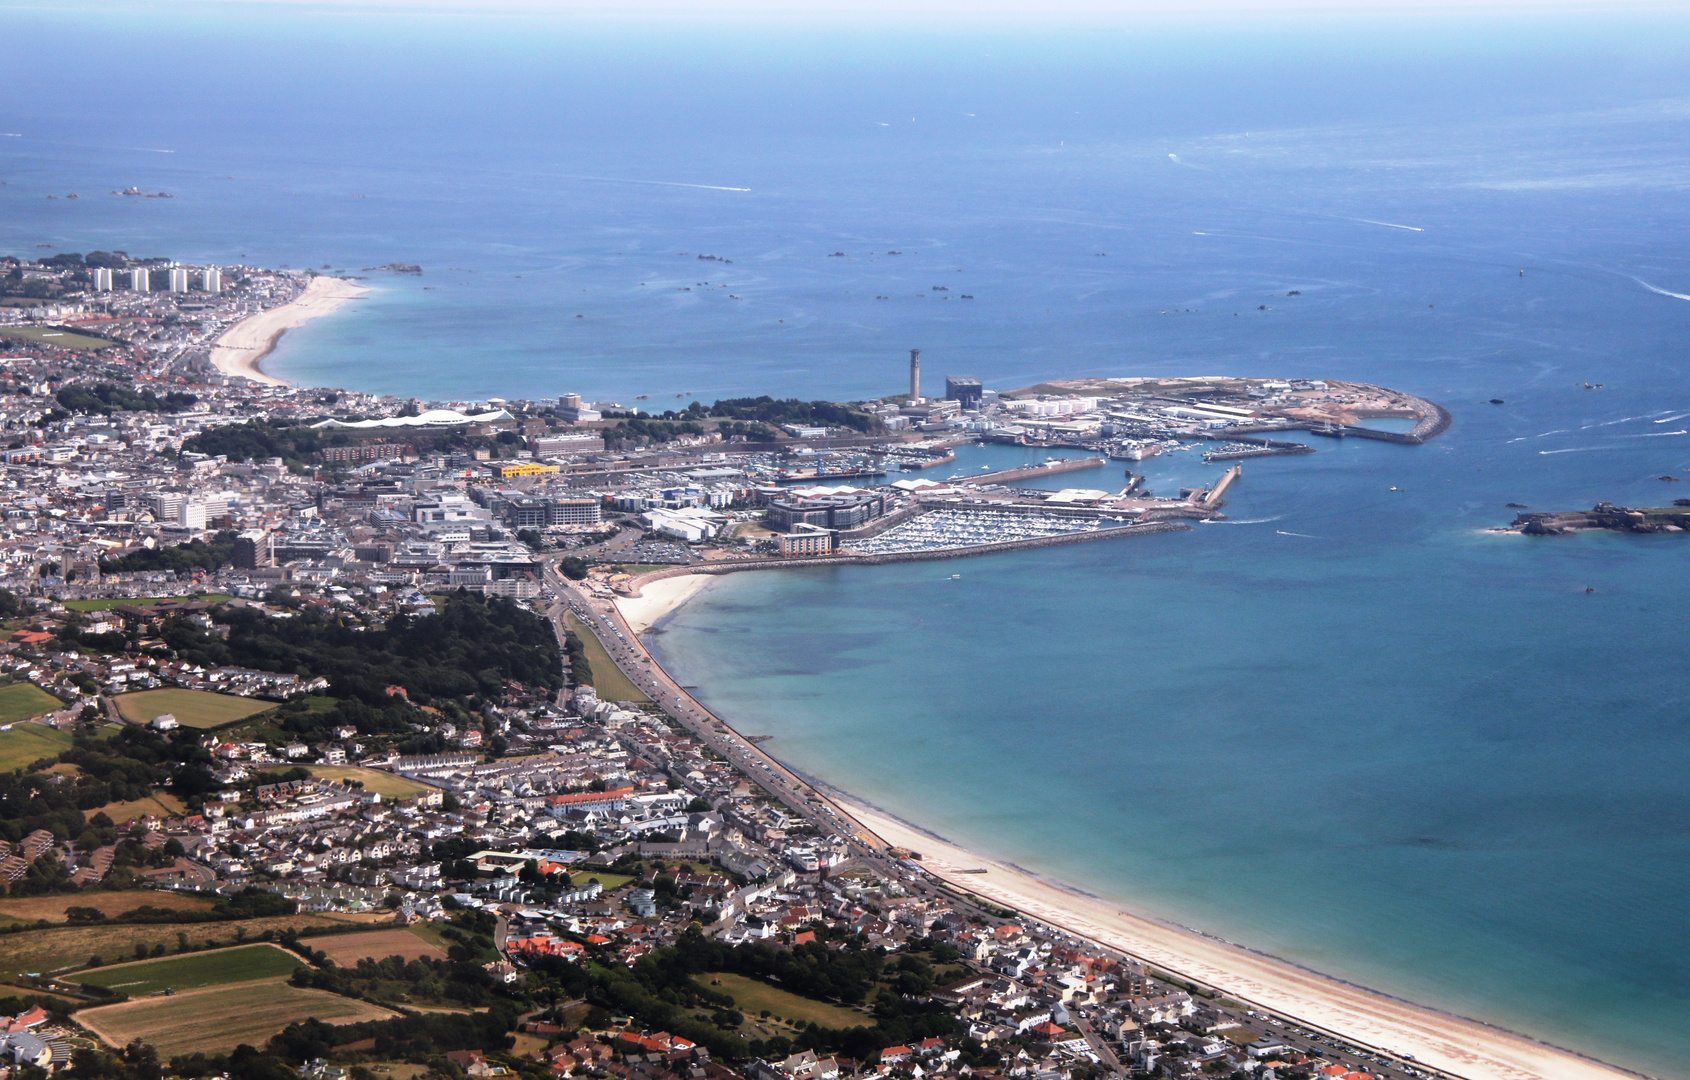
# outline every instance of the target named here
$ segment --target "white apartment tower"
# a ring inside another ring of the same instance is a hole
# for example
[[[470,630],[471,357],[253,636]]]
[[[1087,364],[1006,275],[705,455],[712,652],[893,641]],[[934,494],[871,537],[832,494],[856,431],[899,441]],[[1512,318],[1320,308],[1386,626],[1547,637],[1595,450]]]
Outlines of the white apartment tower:
[[[187,293],[189,288],[189,274],[185,268],[171,268],[168,275],[169,283],[169,291],[176,293]]]
[[[202,286],[204,291],[208,293],[219,293],[221,289],[221,281],[220,270],[213,267],[206,267],[202,273]]]
[[[108,268],[95,268],[91,271],[94,291],[101,292],[111,291],[113,287],[112,280],[112,271]]]
[[[150,292],[150,275],[148,269],[143,267],[139,267],[129,270],[130,281],[132,290],[138,292]]]

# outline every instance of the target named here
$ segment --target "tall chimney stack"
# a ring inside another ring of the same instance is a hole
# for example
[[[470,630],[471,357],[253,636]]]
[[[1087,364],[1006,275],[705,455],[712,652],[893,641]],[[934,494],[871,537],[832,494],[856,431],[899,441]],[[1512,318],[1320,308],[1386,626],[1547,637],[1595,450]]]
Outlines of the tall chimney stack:
[[[910,391],[911,405],[921,401],[920,388],[920,349],[910,349]]]

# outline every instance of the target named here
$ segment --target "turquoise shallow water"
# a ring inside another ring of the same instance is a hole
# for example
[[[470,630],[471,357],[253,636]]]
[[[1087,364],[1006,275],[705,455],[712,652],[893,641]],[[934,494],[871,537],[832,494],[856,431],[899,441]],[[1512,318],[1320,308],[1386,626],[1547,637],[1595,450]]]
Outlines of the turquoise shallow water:
[[[662,662],[743,730],[776,736],[764,750],[943,835],[1157,914],[1362,982],[1672,1074],[1687,1000],[1686,748],[1681,669],[1687,594],[1678,539],[1589,536],[1547,542],[1478,532],[1483,515],[1464,510],[1474,469],[1457,454],[1355,443],[1303,459],[1248,463],[1227,507],[1239,524],[1006,557],[726,578],[676,614],[655,640]]]
[[[1164,21],[1098,31],[676,26],[519,17],[420,17],[190,5],[173,14],[0,9],[11,79],[0,109],[0,252],[91,249],[344,270],[416,261],[421,279],[369,275],[377,293],[284,339],[272,367],[301,382],[457,400],[575,392],[650,405],[760,392],[845,399],[901,391],[907,348],[921,346],[930,383],[966,372],[999,389],[1073,375],[1252,374],[1357,378],[1412,390],[1450,406],[1456,426],[1425,448],[1318,442],[1315,456],[1247,462],[1224,525],[993,559],[728,579],[683,610],[658,641],[677,674],[792,764],[948,835],[1159,914],[1426,1002],[1461,1009],[1660,1075],[1690,1077],[1690,714],[1683,537],[1584,536],[1544,542],[1484,534],[1513,509],[1658,504],[1688,491],[1657,476],[1690,474],[1689,304],[1690,23],[1677,13]],[[1184,453],[1143,463],[1156,491],[1198,484],[1219,471]],[[963,452],[962,472],[1044,456],[990,448]],[[1047,479],[1058,486],[1112,486],[1114,467]],[[132,185],[176,196],[141,201],[103,194]]]

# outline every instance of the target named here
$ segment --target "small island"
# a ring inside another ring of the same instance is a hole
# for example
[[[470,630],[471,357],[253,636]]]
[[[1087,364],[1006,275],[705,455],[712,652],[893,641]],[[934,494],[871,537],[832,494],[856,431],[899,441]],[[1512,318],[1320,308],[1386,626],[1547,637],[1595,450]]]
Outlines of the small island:
[[[1582,531],[1598,530],[1628,533],[1664,533],[1690,531],[1690,499],[1679,499],[1669,508],[1630,508],[1602,501],[1588,511],[1522,513],[1503,531],[1535,536],[1556,536]]]

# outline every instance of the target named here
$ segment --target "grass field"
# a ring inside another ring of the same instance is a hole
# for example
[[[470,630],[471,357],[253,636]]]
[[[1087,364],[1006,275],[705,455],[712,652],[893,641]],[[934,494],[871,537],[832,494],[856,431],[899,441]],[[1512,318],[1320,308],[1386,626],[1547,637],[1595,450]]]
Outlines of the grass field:
[[[571,878],[580,884],[584,884],[596,879],[607,893],[622,887],[634,879],[631,875],[623,875],[600,871],[576,871],[571,873]]]
[[[200,729],[215,728],[273,708],[275,703],[202,691],[172,688],[133,692],[114,698],[123,717],[130,722],[144,724],[161,714],[170,713],[184,727]]]
[[[227,1051],[243,1043],[260,1047],[290,1023],[314,1017],[328,1023],[348,1023],[391,1018],[399,1014],[375,1005],[321,991],[298,989],[277,980],[179,993],[169,997],[152,997],[80,1011],[75,1019],[113,1046],[123,1046],[138,1038],[156,1047],[161,1058],[197,1051],[212,1053]]]
[[[213,900],[162,891],[148,891],[87,892],[63,896],[24,897],[0,900],[0,922],[21,922],[32,923],[40,919],[61,923],[65,921],[65,909],[71,906],[95,907],[108,916],[116,915],[142,906],[180,910],[202,910],[212,907]]]
[[[187,601],[217,603],[226,603],[231,597],[225,594],[208,594],[198,597],[139,597],[127,598],[121,597],[65,601],[64,605],[67,609],[81,611],[98,611],[109,610],[118,606],[145,606],[167,601]]]
[[[116,824],[124,824],[146,816],[167,817],[180,816],[184,811],[184,804],[175,796],[163,791],[157,791],[152,795],[141,799],[107,804],[99,808],[85,811],[85,818],[90,819],[97,814],[104,813]]]
[[[293,953],[271,944],[257,944],[106,967],[75,975],[74,982],[121,991],[133,998],[168,989],[190,989],[288,976],[306,962]]]
[[[26,973],[45,973],[89,964],[91,957],[101,957],[105,963],[114,963],[133,957],[137,945],[151,949],[159,945],[174,953],[178,946],[177,932],[185,933],[191,945],[202,946],[212,942],[233,946],[236,929],[243,929],[251,940],[267,929],[279,932],[287,927],[344,926],[350,920],[328,915],[298,914],[228,923],[169,924],[112,924],[83,927],[61,927],[0,936],[0,979]]]
[[[113,342],[67,330],[49,327],[19,326],[0,329],[0,337],[40,342],[74,350],[96,351],[112,347]]]
[[[848,1028],[873,1024],[873,1018],[865,1013],[805,998],[756,980],[732,973],[711,973],[695,977],[711,989],[732,995],[739,1011],[746,1014],[748,1024],[766,1008],[776,1017],[805,1024],[812,1022],[826,1028]]]
[[[363,958],[385,959],[398,954],[408,960],[426,957],[433,959],[446,959],[445,952],[432,943],[406,929],[395,928],[355,934],[344,934],[322,939],[314,939],[313,947],[321,949],[339,967],[353,967]]]
[[[0,732],[0,770],[9,771],[22,768],[39,759],[56,755],[71,745],[71,736],[43,725],[15,723],[10,731]],[[17,688],[7,686],[0,694]]]
[[[31,683],[18,682],[0,688],[0,723],[8,723],[32,717],[63,708],[63,702]]]
[[[389,798],[409,797],[433,790],[426,785],[384,771],[350,766],[322,766],[312,765],[307,767],[314,777],[344,782],[349,781],[361,781],[365,790]]]
[[[588,662],[592,669],[594,689],[600,700],[646,702],[651,699],[623,675],[593,632],[571,614],[566,616],[566,626],[580,638],[583,644]]]

